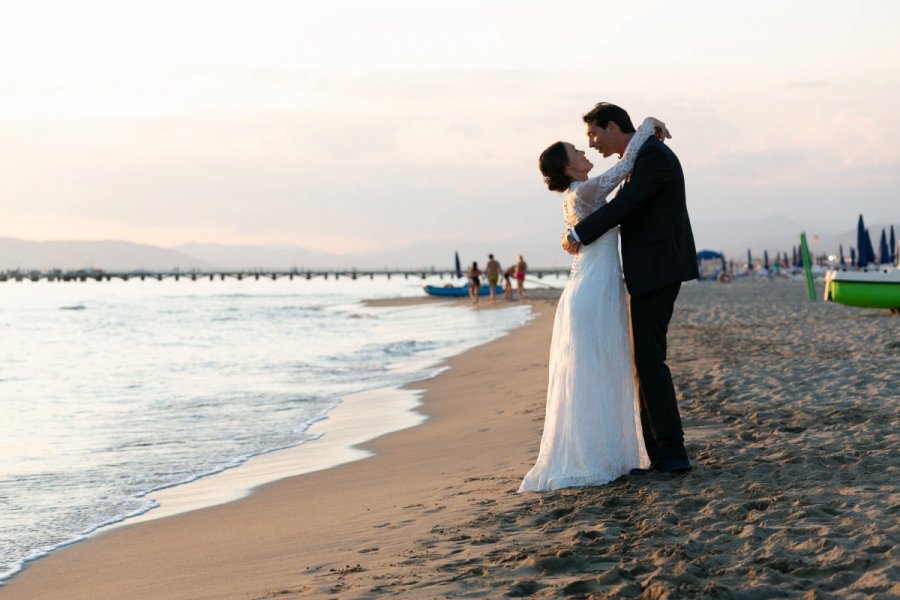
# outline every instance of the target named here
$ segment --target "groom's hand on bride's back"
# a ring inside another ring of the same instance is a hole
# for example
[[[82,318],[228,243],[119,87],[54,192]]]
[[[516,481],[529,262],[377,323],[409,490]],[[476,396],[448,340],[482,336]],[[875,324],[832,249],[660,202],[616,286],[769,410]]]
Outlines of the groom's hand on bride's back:
[[[576,255],[580,248],[581,244],[577,242],[571,241],[569,238],[568,231],[562,234],[561,246],[566,252],[572,255]]]

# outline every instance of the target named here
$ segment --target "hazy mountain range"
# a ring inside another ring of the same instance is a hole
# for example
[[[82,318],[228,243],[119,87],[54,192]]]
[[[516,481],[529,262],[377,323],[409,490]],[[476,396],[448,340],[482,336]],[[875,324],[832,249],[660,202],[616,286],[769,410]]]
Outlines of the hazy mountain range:
[[[516,237],[493,240],[466,240],[462,234],[459,238],[410,245],[400,248],[375,252],[344,254],[331,254],[304,248],[300,239],[297,245],[224,245],[195,243],[168,248],[122,241],[31,241],[0,237],[0,270],[99,269],[110,271],[198,270],[202,271],[272,269],[409,269],[452,268],[454,251],[458,251],[464,266],[475,260],[484,265],[488,253],[494,253],[502,265],[512,264],[521,253],[532,267],[562,267],[570,263],[558,246],[562,229],[555,225]],[[737,262],[744,262],[748,248],[759,258],[765,249],[773,259],[777,252],[789,252],[798,244],[803,225],[786,217],[769,219],[699,222],[694,224],[697,247],[720,251]],[[855,226],[839,231],[817,231],[805,228],[814,254],[837,254],[840,243],[849,257],[849,247],[857,245]],[[877,253],[882,228],[889,230],[890,224],[868,224],[873,244]]]

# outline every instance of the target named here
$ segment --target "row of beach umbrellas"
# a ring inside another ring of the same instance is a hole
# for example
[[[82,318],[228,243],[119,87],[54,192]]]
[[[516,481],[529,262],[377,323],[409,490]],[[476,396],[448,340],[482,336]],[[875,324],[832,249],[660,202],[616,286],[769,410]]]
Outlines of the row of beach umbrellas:
[[[845,257],[843,244],[839,244],[839,264],[864,268],[871,264],[896,264],[898,259],[898,245],[893,225],[887,230],[882,228],[878,254],[876,255],[869,232],[865,226],[863,216],[859,215],[857,230],[857,246],[849,248],[849,260]],[[788,264],[793,267],[803,267],[799,246],[794,246],[792,250],[790,262],[785,252],[783,259],[780,252],[776,257],[775,264],[784,265]],[[770,265],[768,252],[764,250],[762,269],[769,269]],[[751,251],[749,248],[747,254],[747,261],[748,269],[752,269],[754,264]]]
[[[879,253],[876,257],[869,233],[864,224],[863,215],[859,214],[857,229],[857,246],[849,248],[850,258],[849,262],[845,260],[843,244],[839,244],[839,264],[848,264],[862,269],[870,264],[896,264],[898,257],[898,246],[893,225],[890,226],[889,237],[886,230],[882,229],[879,246]],[[787,251],[782,258],[780,251],[776,256],[774,264],[784,266],[803,267],[800,248],[796,245],[792,250],[791,258],[789,263]],[[721,259],[723,270],[727,270],[725,258],[721,253],[708,250],[702,250],[697,253],[697,260]],[[462,271],[458,252],[455,252],[455,269],[457,278],[462,277]],[[763,256],[763,263],[762,268],[766,270],[770,268],[769,252],[765,250]],[[747,254],[747,268],[751,270],[754,265],[751,251],[748,247]]]

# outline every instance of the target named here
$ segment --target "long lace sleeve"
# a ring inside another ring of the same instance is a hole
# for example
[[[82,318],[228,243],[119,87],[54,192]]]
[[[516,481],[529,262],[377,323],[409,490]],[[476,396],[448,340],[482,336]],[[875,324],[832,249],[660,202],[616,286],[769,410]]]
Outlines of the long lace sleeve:
[[[577,186],[567,194],[565,216],[567,226],[573,226],[592,213],[606,202],[606,196],[627,177],[633,168],[638,152],[646,140],[653,135],[656,127],[661,122],[649,116],[642,123],[630,140],[622,157],[615,165],[600,175],[590,178]]]

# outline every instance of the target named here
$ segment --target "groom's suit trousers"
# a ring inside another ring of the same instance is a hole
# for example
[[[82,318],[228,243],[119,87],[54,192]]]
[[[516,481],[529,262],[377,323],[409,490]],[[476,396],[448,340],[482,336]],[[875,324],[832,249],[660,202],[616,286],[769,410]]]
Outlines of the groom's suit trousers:
[[[634,358],[639,380],[640,411],[644,438],[649,457],[653,462],[686,458],[683,431],[671,374],[666,362],[667,345],[666,338],[668,327],[681,284],[677,283],[631,298],[630,303]]]

